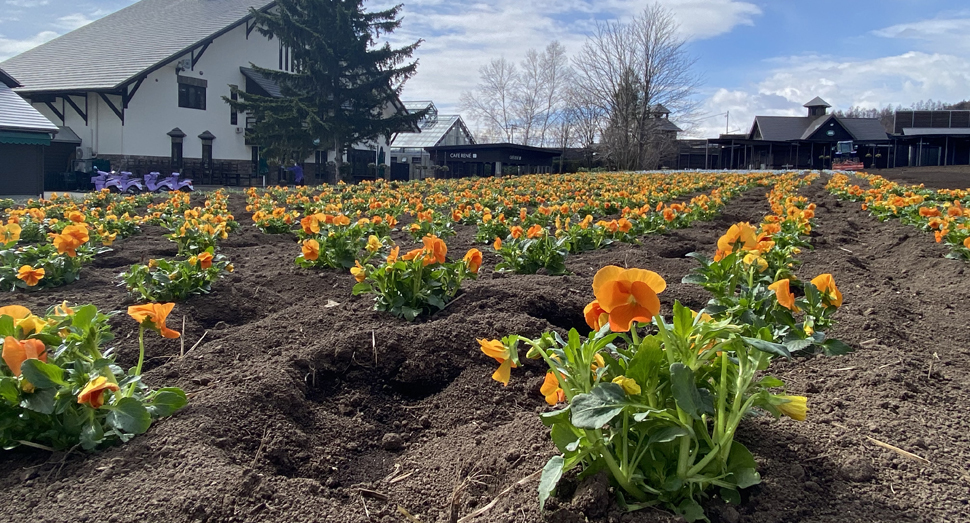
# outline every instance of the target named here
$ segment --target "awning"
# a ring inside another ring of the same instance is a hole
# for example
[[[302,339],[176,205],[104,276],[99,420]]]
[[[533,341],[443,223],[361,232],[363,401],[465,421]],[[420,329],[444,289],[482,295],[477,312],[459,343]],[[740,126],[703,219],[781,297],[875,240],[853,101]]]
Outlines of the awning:
[[[81,140],[77,134],[69,127],[65,126],[58,126],[59,131],[52,140],[52,143],[63,143],[77,145],[81,145]]]
[[[49,133],[40,133],[16,131],[0,131],[0,143],[8,144],[27,145],[50,145],[51,141],[51,137]]]
[[[245,67],[239,67],[242,74],[256,85],[261,90],[265,93],[255,93],[276,98],[282,98],[282,94],[279,85],[271,79],[262,75],[253,69]]]

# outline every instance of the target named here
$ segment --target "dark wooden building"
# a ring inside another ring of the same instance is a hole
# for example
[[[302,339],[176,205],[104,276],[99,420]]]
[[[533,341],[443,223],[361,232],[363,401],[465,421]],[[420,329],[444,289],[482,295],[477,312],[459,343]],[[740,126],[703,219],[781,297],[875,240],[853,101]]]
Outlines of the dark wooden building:
[[[696,141],[681,142],[678,164],[682,168],[733,169],[829,169],[843,160],[857,159],[867,167],[884,167],[889,163],[892,150],[890,137],[878,119],[839,117],[826,111],[832,106],[817,97],[803,106],[808,109],[805,117],[757,116],[747,134],[722,135],[718,138],[708,140],[703,144]]]
[[[557,149],[542,148],[508,143],[499,143],[495,144],[475,144],[448,146],[426,147],[434,166],[438,168],[436,178],[452,178],[474,176],[486,177],[498,174],[523,174],[548,173],[552,171],[553,159],[561,155],[561,151]]]
[[[966,165],[970,164],[970,111],[958,110],[913,111],[896,111],[893,136],[893,161],[889,167]]]
[[[44,189],[45,161],[45,148],[51,144],[52,136],[58,132],[58,128],[11,89],[21,86],[18,82],[0,68],[0,196],[34,196],[42,194]]]

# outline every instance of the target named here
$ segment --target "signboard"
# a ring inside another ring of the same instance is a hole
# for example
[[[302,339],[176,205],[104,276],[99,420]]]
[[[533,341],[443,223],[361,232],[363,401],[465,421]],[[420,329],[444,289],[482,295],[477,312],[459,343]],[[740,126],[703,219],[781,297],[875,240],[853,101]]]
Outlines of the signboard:
[[[522,156],[516,155],[510,155],[509,158],[510,161],[522,161]]]
[[[454,153],[449,153],[449,159],[477,159],[478,156],[477,153],[458,153],[452,152]]]

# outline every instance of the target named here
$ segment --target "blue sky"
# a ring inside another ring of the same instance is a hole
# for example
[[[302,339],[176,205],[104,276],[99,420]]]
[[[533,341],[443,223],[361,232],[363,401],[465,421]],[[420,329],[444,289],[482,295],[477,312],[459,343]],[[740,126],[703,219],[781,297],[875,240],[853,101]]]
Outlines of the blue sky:
[[[835,107],[905,105],[927,98],[954,102],[970,98],[970,3],[956,0],[782,0],[760,1],[728,0],[660,0],[674,13],[703,82],[696,95],[700,114],[731,113],[731,128],[747,130],[755,114],[803,114],[802,104],[818,94]],[[433,99],[443,112],[456,112],[461,91],[473,90],[478,80],[478,68],[492,58],[502,56],[518,63],[529,48],[540,49],[557,39],[572,53],[578,51],[595,20],[629,20],[649,3],[636,0],[493,0],[473,2],[450,0],[404,0],[404,27],[393,37],[400,42],[423,38],[425,42],[416,54],[421,62],[418,75],[407,84],[404,99]],[[0,0],[0,61],[129,4],[131,0]],[[691,133],[698,136],[712,136],[724,130],[724,116],[716,116],[700,121]],[[375,9],[388,2],[367,2]]]

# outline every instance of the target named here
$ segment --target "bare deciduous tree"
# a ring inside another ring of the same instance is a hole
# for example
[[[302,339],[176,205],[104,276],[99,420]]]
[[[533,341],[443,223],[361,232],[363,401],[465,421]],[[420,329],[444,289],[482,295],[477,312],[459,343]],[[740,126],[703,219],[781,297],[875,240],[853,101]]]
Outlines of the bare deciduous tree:
[[[462,92],[460,99],[460,106],[462,111],[468,113],[471,118],[477,120],[492,134],[499,132],[504,135],[505,141],[511,142],[516,124],[516,97],[519,90],[519,80],[515,64],[503,58],[493,60],[479,70],[481,82],[476,93]]]
[[[477,122],[486,136],[503,135],[505,141],[541,146],[553,144],[555,140],[550,132],[564,106],[565,92],[572,75],[565,49],[559,42],[553,41],[541,52],[531,48],[519,66],[503,58],[491,62],[480,70],[480,82],[476,91],[461,93],[460,108]]]
[[[692,96],[698,80],[691,70],[694,61],[685,50],[683,39],[677,35],[678,27],[670,12],[657,3],[648,7],[628,24],[613,22],[599,23],[574,61],[578,86],[585,92],[585,96],[605,115],[607,122],[601,141],[614,167],[624,169],[653,168],[658,165],[666,149],[672,147],[671,134],[665,130],[662,107],[675,114],[691,113],[695,106]]]

